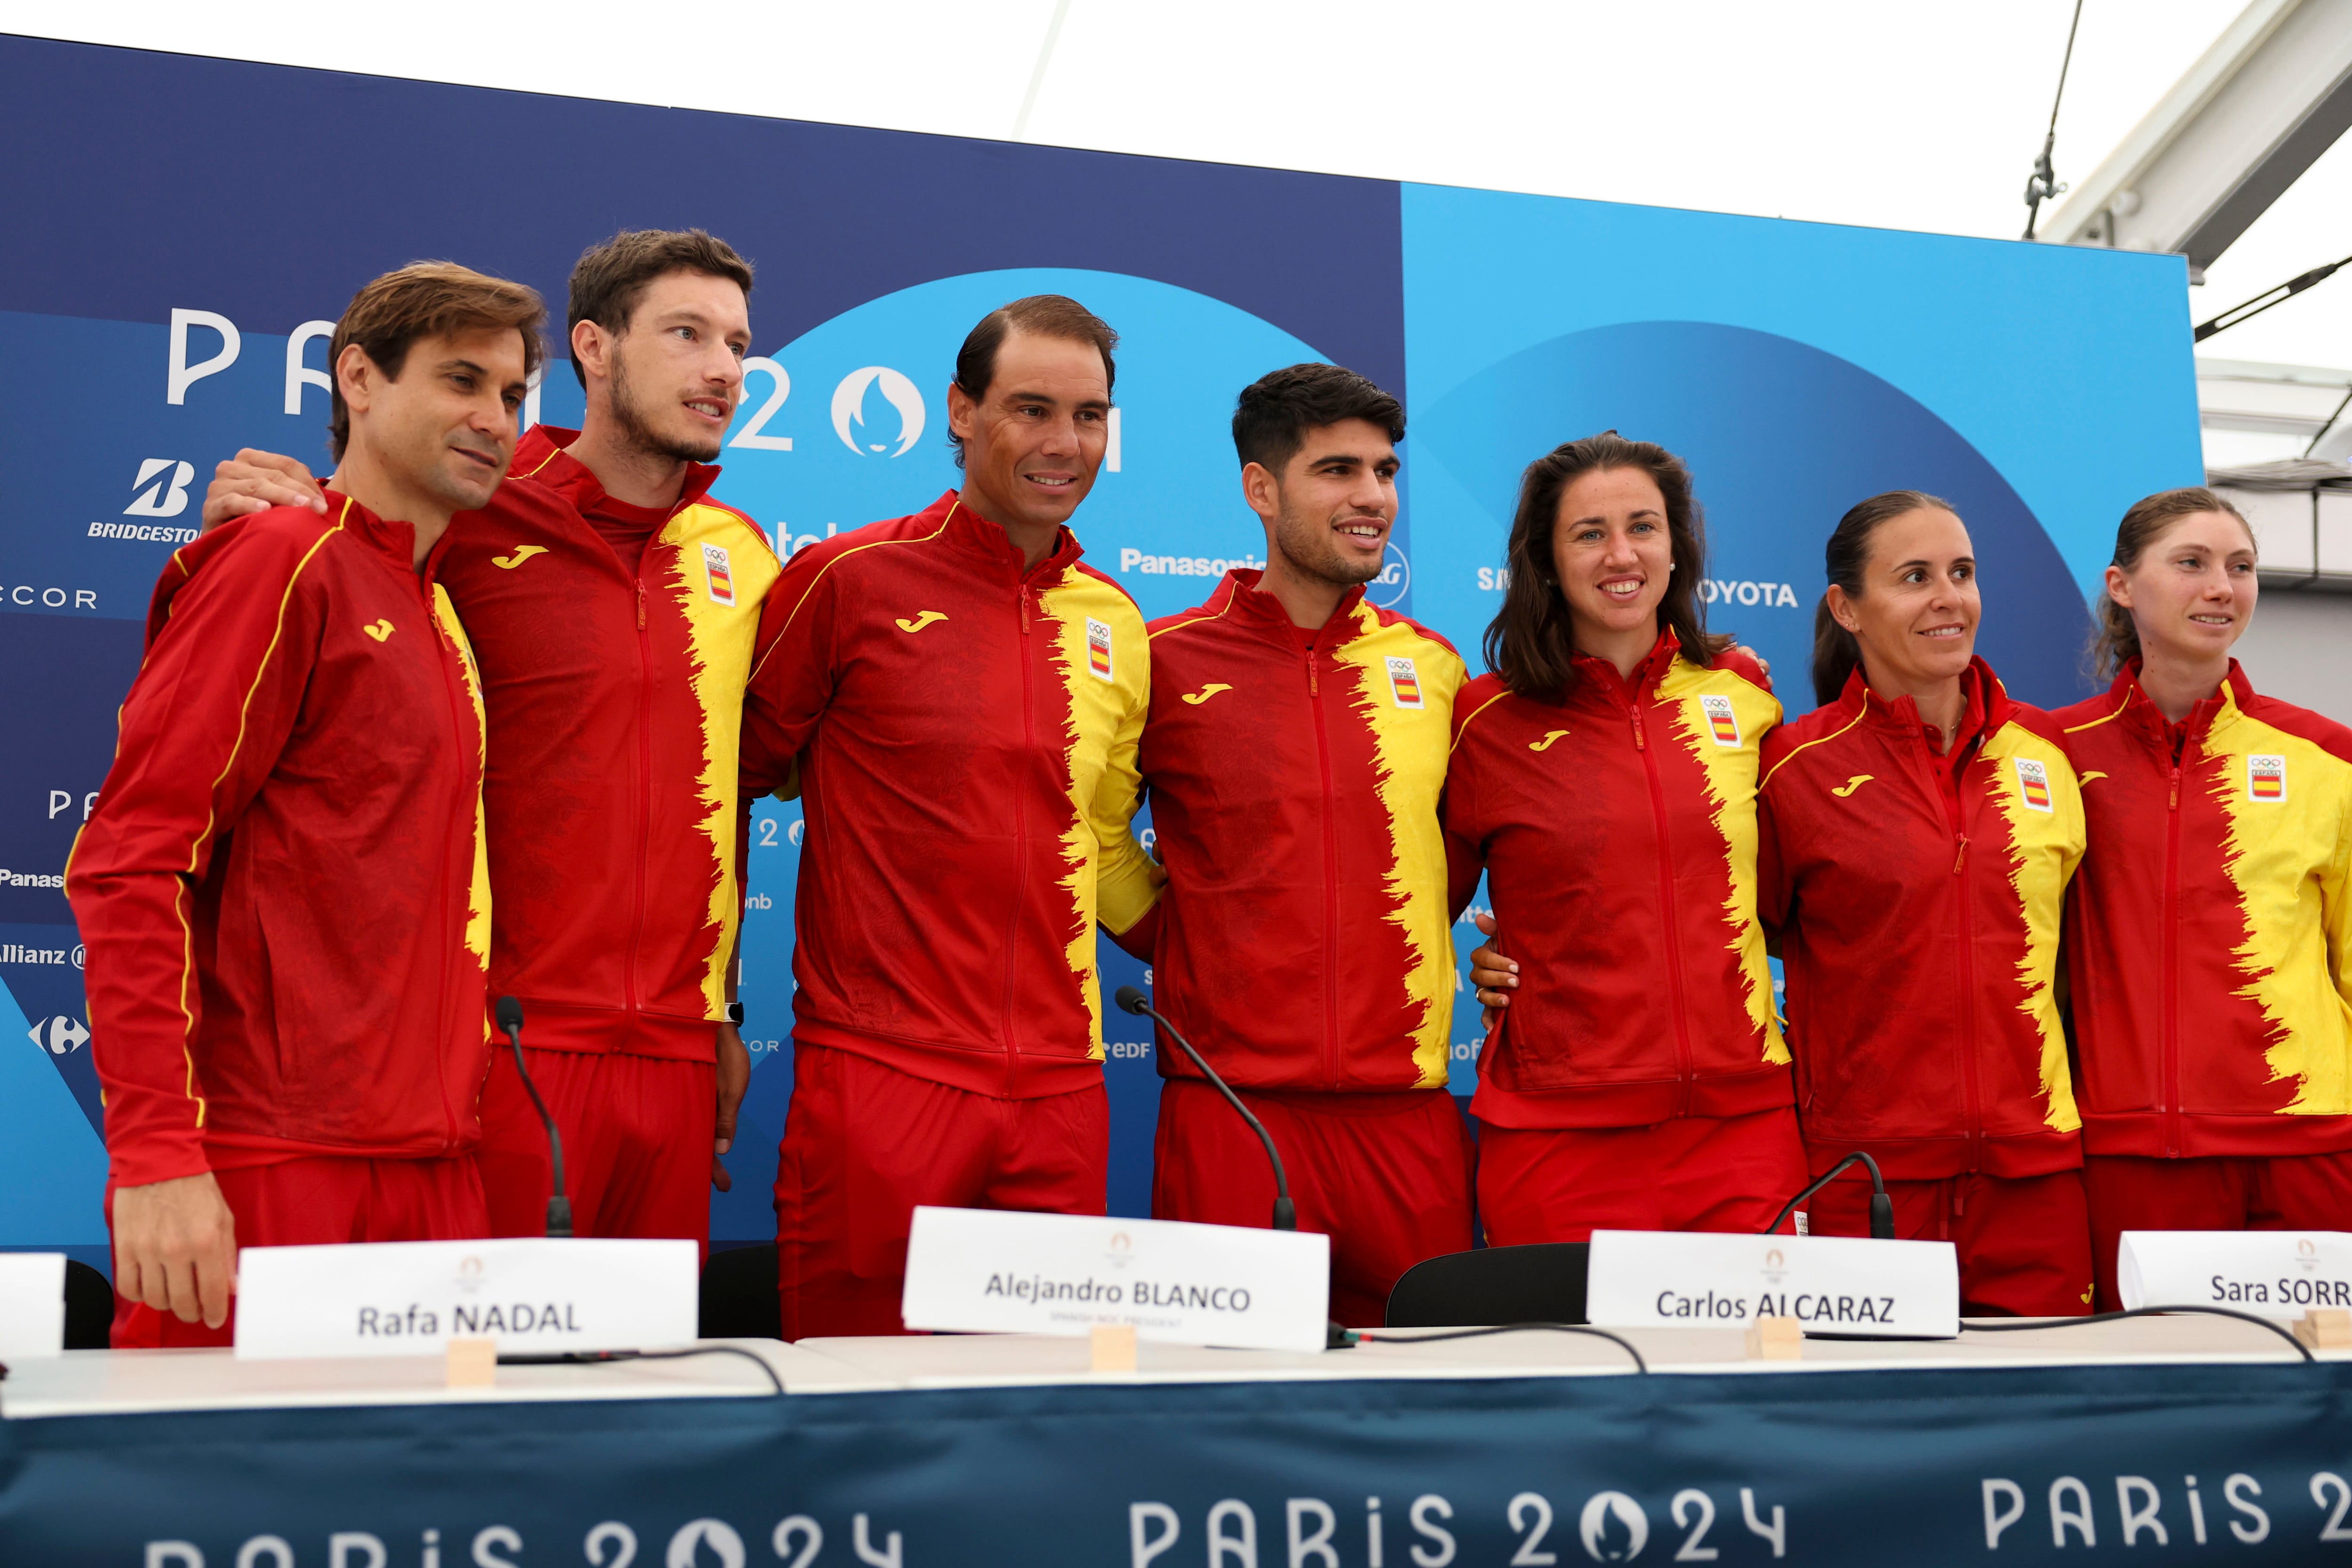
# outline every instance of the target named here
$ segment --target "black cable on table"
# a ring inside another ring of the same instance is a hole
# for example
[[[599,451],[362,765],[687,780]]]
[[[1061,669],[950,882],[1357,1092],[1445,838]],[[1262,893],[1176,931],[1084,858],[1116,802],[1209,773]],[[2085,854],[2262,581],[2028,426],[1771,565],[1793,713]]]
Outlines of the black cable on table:
[[[646,1360],[672,1360],[715,1354],[730,1354],[751,1360],[770,1380],[775,1394],[782,1397],[787,1391],[774,1369],[762,1356],[739,1346],[714,1344],[677,1350],[656,1351],[567,1352],[508,1353],[497,1356],[498,1365],[581,1365]]]
[[[1612,1331],[1590,1326],[1553,1322],[1528,1322],[1410,1335],[1391,1334],[1384,1331],[1359,1331],[1358,1336],[1362,1342],[1398,1344],[1415,1344],[1481,1337],[1525,1331],[1559,1331],[1603,1339],[1619,1346],[1631,1357],[1640,1373],[1648,1374],[1650,1370],[1638,1349],[1630,1342]]]
[[[2029,1321],[1963,1323],[1962,1331],[2018,1331],[2066,1327],[2142,1317],[2179,1314],[2203,1315],[2228,1318],[2257,1325],[2286,1340],[2306,1363],[2317,1361],[2312,1351],[2290,1331],[2273,1320],[2230,1309],[2199,1305],[2161,1305],[2091,1314],[2086,1316]]]

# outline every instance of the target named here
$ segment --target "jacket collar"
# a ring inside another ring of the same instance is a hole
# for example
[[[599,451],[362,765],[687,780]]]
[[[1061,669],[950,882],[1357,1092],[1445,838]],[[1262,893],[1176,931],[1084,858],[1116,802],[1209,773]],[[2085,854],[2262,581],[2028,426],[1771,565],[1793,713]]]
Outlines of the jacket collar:
[[[1962,740],[1979,734],[1989,739],[2007,722],[2018,707],[1989,664],[1979,657],[1974,657],[1961,677],[1965,704],[1959,736]],[[1925,724],[1915,700],[1907,695],[1890,700],[1870,689],[1858,663],[1834,707],[1847,721],[1857,720],[1879,728],[1919,735]]]
[[[1634,669],[1630,679],[1622,678],[1612,663],[1580,652],[1571,653],[1570,661],[1577,677],[1573,689],[1608,693],[1621,700],[1630,697],[1638,699],[1653,692],[1670,670],[1681,647],[1671,627],[1661,627],[1657,639]]]
[[[383,520],[343,492],[321,486],[327,504],[326,519],[347,535],[394,562],[404,573],[414,572],[415,530],[407,521]],[[445,531],[441,542],[445,544],[458,525],[453,521],[451,528]],[[433,555],[440,552],[438,543]]]
[[[1288,611],[1276,595],[1262,589],[1263,570],[1256,568],[1231,568],[1209,603],[1228,619],[1288,645],[1293,643],[1295,626]],[[1354,613],[1362,600],[1365,589],[1360,584],[1349,588],[1314,641],[1318,650],[1335,647],[1352,640],[1362,630]]]
[[[568,448],[579,439],[579,431],[543,425],[534,425],[520,439],[509,471],[509,479],[527,479],[553,491],[583,515],[593,511],[607,498],[607,492],[588,467],[571,456]],[[703,499],[722,470],[715,465],[689,463],[678,502],[670,509],[671,516]]]
[[[2112,701],[2109,712],[2117,713],[2152,738],[2169,743],[2171,726],[2138,682],[2143,661],[2136,657],[2121,665],[2108,692]],[[2200,742],[2246,707],[2256,693],[2238,662],[2232,658],[2221,686],[2213,697],[2196,702],[2184,721],[2190,742]]]
[[[1002,567],[1016,579],[1056,574],[1083,557],[1083,549],[1067,525],[1058,528],[1055,546],[1034,569],[1026,567],[1024,553],[1015,547],[1002,526],[980,515],[962,500],[960,492],[950,489],[918,516],[922,521],[939,520],[944,537],[951,545]]]

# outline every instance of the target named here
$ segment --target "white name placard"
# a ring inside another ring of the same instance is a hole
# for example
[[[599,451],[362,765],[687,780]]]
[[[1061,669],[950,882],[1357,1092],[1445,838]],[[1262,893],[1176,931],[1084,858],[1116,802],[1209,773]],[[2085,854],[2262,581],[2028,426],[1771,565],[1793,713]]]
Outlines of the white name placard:
[[[1954,1337],[1958,1331],[1958,1288],[1956,1252],[1950,1243],[1835,1237],[1595,1230],[1591,1238],[1586,1314],[1593,1325],[1614,1327],[1746,1327],[1760,1317],[1794,1317],[1809,1333],[1878,1337]]]
[[[1328,1238],[1323,1235],[1173,1222],[918,1206],[913,1215],[902,1306],[908,1329],[1085,1336],[1097,1325],[1133,1325],[1139,1340],[1205,1346],[1319,1352],[1325,1345],[1329,1267]]]
[[[66,1256],[61,1253],[0,1253],[0,1362],[56,1357],[62,1352],[65,1318],[64,1288]]]
[[[2282,1320],[2299,1319],[2312,1308],[2352,1308],[2352,1234],[2326,1231],[2131,1231],[2121,1234],[2118,1251],[2118,1293],[2126,1308],[2174,1305],[2216,1306]]]
[[[237,1357],[254,1359],[441,1354],[452,1339],[494,1341],[501,1352],[621,1350],[684,1344],[698,1337],[698,1247],[690,1240],[505,1238],[493,1240],[247,1247],[239,1252],[235,1345]]]

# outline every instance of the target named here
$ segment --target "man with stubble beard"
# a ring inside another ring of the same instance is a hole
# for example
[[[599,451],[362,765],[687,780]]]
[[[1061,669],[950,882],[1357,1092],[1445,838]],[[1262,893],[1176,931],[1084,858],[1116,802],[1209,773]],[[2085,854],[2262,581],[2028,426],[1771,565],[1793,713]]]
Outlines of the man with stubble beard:
[[[1283,1156],[1301,1228],[1331,1236],[1330,1315],[1346,1325],[1380,1325],[1394,1280],[1418,1259],[1470,1247],[1472,1144],[1446,1088],[1454,973],[1447,865],[1437,810],[1447,766],[1453,700],[1466,676],[1462,659],[1437,633],[1365,601],[1396,518],[1402,405],[1364,377],[1328,363],[1278,369],[1243,391],[1233,422],[1244,499],[1266,528],[1266,568],[1232,571],[1204,605],[1151,624],[1151,704],[1139,759],[1168,882],[1159,904],[1120,943],[1154,964],[1158,1005],[1263,1121]],[[1164,1047],[1153,1194],[1155,1218],[1264,1226],[1276,1194],[1255,1137],[1183,1057]]]
[[[530,1068],[562,1130],[577,1235],[708,1239],[709,1184],[728,1184],[715,1155],[728,1152],[749,1070],[734,995],[744,836],[737,763],[740,715],[764,597],[781,568],[764,535],[746,516],[709,498],[717,454],[741,394],[752,268],[732,247],[701,231],[626,231],[584,253],[571,278],[569,348],[587,400],[581,431],[537,426],[521,437],[508,480],[438,564],[479,659],[488,719],[485,805],[495,913],[489,990],[523,1002]],[[480,1163],[493,1235],[537,1234],[551,1185],[546,1138],[507,1053],[499,1051],[483,1093]],[[206,502],[206,525],[268,505],[317,505],[309,470],[290,459],[247,450],[222,467]]]

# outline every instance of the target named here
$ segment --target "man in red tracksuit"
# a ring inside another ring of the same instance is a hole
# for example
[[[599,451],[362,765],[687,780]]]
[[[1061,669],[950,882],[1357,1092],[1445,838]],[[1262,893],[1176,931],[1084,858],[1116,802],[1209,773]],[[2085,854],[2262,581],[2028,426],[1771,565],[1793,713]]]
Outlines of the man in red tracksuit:
[[[273,508],[208,534],[175,553],[152,597],[145,659],[122,709],[117,757],[69,862],[66,883],[85,944],[95,1059],[108,1095],[109,1217],[116,1243],[117,1346],[226,1344],[236,1247],[480,1237],[488,1221],[473,1157],[488,1039],[484,986],[491,911],[480,808],[484,729],[470,650],[429,561],[456,512],[481,506],[507,470],[543,308],[530,289],[446,263],[420,263],[373,281],[357,295],[332,336],[334,472],[325,486],[326,510]]]
[[[1156,909],[1120,941],[1153,964],[1160,1007],[1259,1115],[1282,1154],[1301,1227],[1331,1236],[1330,1314],[1343,1324],[1379,1325],[1394,1281],[1417,1260],[1472,1246],[1470,1136],[1446,1089],[1454,973],[1446,858],[1437,814],[1462,659],[1436,633],[1364,601],[1364,584],[1379,574],[1396,513],[1401,405],[1362,376],[1327,363],[1277,370],[1243,391],[1233,423],[1245,498],[1267,528],[1266,568],[1232,571],[1205,605],[1151,625],[1151,705],[1139,755],[1168,887]],[[1264,1226],[1276,1193],[1257,1139],[1176,1047],[1163,1040],[1152,1212],[1160,1218]]]
[[[719,1180],[750,1066],[731,1014],[743,846],[737,758],[740,711],[763,596],[781,568],[757,524],[708,497],[720,440],[740,395],[751,269],[729,246],[698,231],[634,231],[586,252],[572,274],[570,302],[572,362],[588,394],[583,430],[535,426],[522,438],[509,479],[436,563],[478,653],[489,727],[486,807],[497,915],[489,963],[493,990],[523,1002],[528,1064],[562,1131],[578,1235],[708,1238],[709,1183]],[[551,1184],[545,1133],[506,1052],[499,1052],[484,1095],[481,1163],[494,1235],[538,1234]],[[240,496],[300,501],[308,475],[290,460],[244,452],[215,485],[205,515],[233,511]]]
[[[743,720],[747,770],[770,784],[798,756],[806,828],[797,895],[795,1077],[775,1187],[784,1336],[898,1332],[910,1211],[919,1204],[1101,1214],[1105,1208],[1108,1128],[1095,948],[1097,918],[1114,933],[1130,928],[1151,899],[1157,874],[1129,834],[1149,673],[1143,619],[1118,585],[1085,565],[1066,521],[1091,487],[1105,448],[1116,335],[1074,300],[1041,295],[992,311],[966,340],[947,396],[967,482],[919,513],[838,535],[796,552],[772,594]]]

